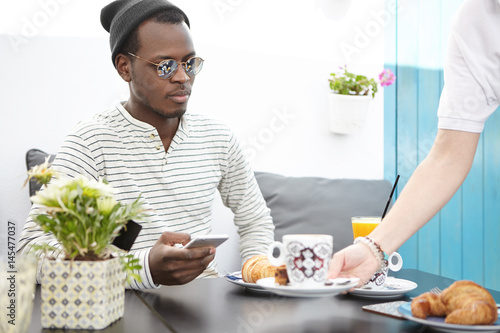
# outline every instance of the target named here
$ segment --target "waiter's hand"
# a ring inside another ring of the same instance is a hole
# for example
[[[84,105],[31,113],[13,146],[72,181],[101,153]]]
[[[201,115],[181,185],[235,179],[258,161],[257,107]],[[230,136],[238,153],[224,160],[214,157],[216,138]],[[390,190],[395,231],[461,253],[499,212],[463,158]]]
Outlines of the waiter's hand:
[[[332,260],[330,261],[328,278],[331,279],[338,277],[356,277],[360,279],[359,287],[365,284],[373,275],[379,267],[378,261],[368,247],[362,243],[351,245],[334,254]]]

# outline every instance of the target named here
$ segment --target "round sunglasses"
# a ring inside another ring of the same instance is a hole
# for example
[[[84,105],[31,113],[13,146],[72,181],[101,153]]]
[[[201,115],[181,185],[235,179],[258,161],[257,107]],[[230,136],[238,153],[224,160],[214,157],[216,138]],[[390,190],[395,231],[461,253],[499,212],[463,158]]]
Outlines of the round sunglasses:
[[[132,53],[126,52],[130,55],[144,61],[157,66],[157,73],[159,77],[163,79],[167,79],[173,76],[176,72],[180,64],[188,76],[193,76],[199,73],[202,69],[204,60],[199,57],[192,57],[185,61],[179,63],[172,59],[166,59],[157,64],[155,63],[140,57]]]

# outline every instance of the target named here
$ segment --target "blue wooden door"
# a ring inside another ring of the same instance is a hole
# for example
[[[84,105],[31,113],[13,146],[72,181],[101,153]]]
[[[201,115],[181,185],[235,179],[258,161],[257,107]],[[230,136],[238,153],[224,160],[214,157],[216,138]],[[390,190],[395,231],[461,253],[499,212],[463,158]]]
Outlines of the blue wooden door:
[[[385,109],[385,178],[393,181],[398,173],[401,177],[395,197],[401,191],[416,167],[427,156],[437,132],[437,109],[443,84],[443,63],[453,15],[462,1],[458,0],[419,0],[415,1],[400,1],[393,26],[386,28],[386,68],[391,68],[397,76],[396,84],[384,89]],[[415,235],[400,248],[405,268],[416,268],[455,279],[468,279],[500,291],[500,109],[488,119],[480,140],[472,169],[461,188],[445,207]],[[387,1],[387,6],[394,6],[394,1]]]

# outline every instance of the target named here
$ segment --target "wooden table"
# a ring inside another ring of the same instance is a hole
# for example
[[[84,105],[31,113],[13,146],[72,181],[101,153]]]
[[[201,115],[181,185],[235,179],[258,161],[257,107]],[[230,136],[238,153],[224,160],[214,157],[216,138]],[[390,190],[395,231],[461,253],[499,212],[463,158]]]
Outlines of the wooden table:
[[[395,301],[384,299],[370,299],[348,294],[321,298],[290,298],[267,293],[255,293],[230,283],[222,278],[217,279],[200,279],[183,286],[164,286],[155,290],[134,291],[126,290],[125,316],[106,329],[98,332],[151,332],[224,333],[240,333],[260,332],[264,333],[301,332],[422,332],[426,330],[422,325],[401,319],[397,319],[365,311],[361,306],[372,304]],[[397,300],[407,300],[434,287],[445,288],[454,281],[437,275],[409,269],[394,273],[394,276],[416,282],[420,286]],[[40,330],[40,300],[38,291],[34,308],[33,319],[30,332],[55,332],[51,330]],[[500,292],[490,290],[496,301],[500,304]]]

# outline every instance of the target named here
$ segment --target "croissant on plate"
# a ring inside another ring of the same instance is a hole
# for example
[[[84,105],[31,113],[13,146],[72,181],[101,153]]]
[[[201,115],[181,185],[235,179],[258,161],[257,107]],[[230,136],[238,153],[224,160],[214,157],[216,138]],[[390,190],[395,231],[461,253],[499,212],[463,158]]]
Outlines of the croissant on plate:
[[[249,259],[245,262],[242,268],[242,278],[244,282],[251,283],[256,283],[258,279],[269,277],[275,277],[276,267],[271,264],[265,255],[255,255]]]
[[[439,295],[430,292],[426,292],[414,298],[411,303],[411,310],[414,317],[425,319],[429,316],[435,316],[439,317],[446,316],[447,313],[446,308]]]
[[[413,299],[411,305],[411,309],[413,316],[424,319],[428,316],[446,316],[445,323],[465,325],[489,325],[494,323],[498,318],[497,308],[495,301],[489,292],[481,286],[471,281],[464,280],[457,281],[437,295],[427,292]]]

